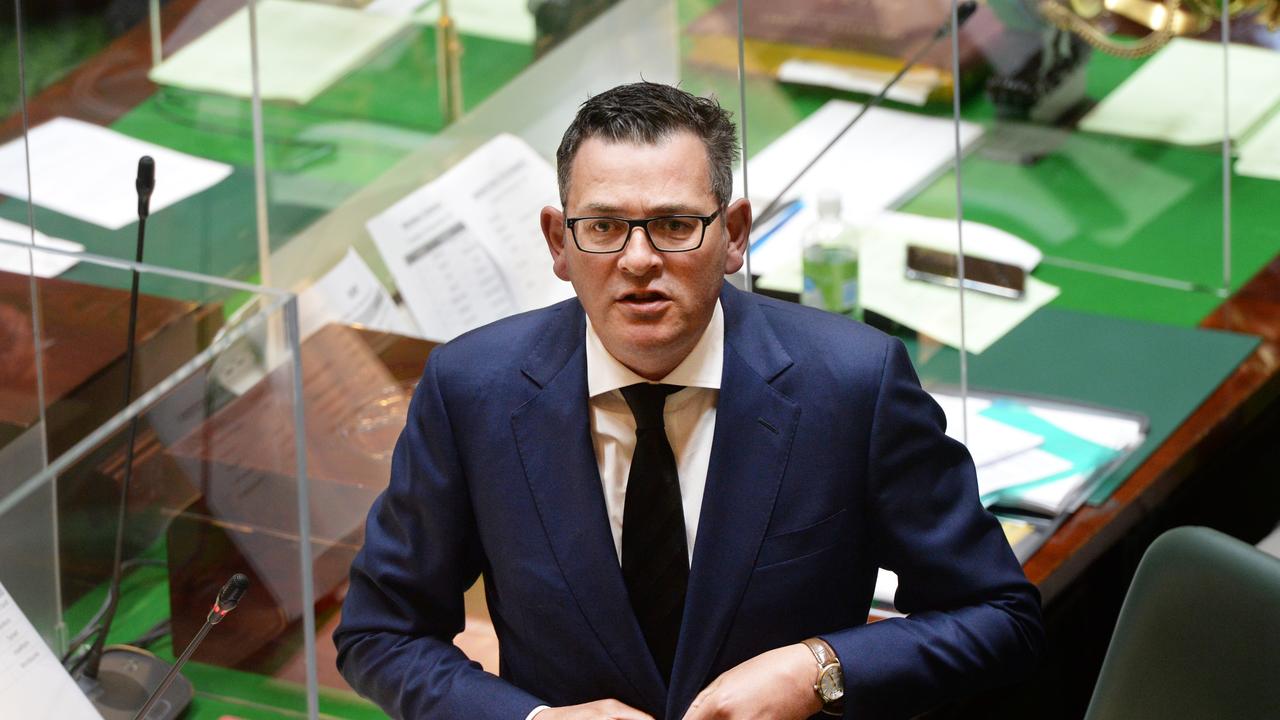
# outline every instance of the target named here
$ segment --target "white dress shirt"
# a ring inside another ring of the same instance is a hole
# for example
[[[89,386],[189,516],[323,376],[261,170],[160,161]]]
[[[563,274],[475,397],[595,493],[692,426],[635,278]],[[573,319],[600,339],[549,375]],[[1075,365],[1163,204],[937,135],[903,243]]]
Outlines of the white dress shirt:
[[[714,434],[717,403],[723,367],[724,331],[723,311],[718,300],[709,324],[690,354],[659,383],[686,387],[667,397],[664,412],[666,434],[676,460],[690,563],[693,554]],[[648,382],[608,353],[588,318],[586,332],[586,357],[591,431],[606,509],[617,555],[620,563],[627,480],[636,443],[636,422],[620,391],[625,386]],[[525,720],[531,720],[546,706],[534,708]]]

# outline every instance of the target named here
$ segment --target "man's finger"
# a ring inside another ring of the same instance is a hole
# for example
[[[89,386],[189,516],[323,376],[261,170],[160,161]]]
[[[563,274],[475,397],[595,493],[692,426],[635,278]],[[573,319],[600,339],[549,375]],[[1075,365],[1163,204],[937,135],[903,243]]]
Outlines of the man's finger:
[[[602,702],[605,706],[604,710],[608,715],[611,720],[655,720],[652,716],[642,711],[627,705],[618,700],[610,700]]]
[[[698,694],[684,716],[682,720],[702,720],[709,717],[706,704],[707,699],[709,694],[716,684],[714,681],[713,683]]]

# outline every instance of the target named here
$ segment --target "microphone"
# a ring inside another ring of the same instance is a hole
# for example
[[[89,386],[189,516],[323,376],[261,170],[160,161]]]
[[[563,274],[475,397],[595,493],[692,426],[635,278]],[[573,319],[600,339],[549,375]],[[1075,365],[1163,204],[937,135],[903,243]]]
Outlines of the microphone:
[[[228,613],[237,606],[247,590],[249,583],[248,577],[241,573],[236,573],[223,586],[207,619],[209,624],[216,624],[222,621]]]
[[[814,167],[849,130],[861,120],[869,110],[881,104],[889,92],[933,47],[937,42],[948,35],[954,29],[950,15],[938,28],[928,42],[915,52],[895,75],[885,85],[875,97],[868,101],[840,132],[827,143],[797,175],[792,178],[756,218],[756,224],[763,225],[779,210],[785,196],[805,174]],[[977,11],[978,4],[977,0],[964,0],[956,5],[956,27],[961,26]],[[958,79],[955,85],[954,92],[959,92]]]
[[[139,161],[135,186],[138,196],[138,215],[141,221],[149,216],[149,209],[150,201],[155,185],[155,162],[150,156],[142,156]]]
[[[249,585],[249,580],[244,574],[236,573],[222,587],[208,615],[204,625],[188,644],[181,655],[146,701],[133,717],[133,720],[143,720],[151,708],[170,686],[177,674],[194,652],[213,626],[219,623],[238,605]],[[173,717],[165,713],[164,718]]]

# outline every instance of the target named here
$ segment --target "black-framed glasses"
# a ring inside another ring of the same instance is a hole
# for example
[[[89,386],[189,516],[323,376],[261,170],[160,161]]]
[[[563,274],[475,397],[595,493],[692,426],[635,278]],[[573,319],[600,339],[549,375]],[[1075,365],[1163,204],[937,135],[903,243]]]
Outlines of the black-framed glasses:
[[[566,223],[579,250],[588,253],[599,254],[616,253],[623,250],[636,227],[643,228],[652,247],[659,252],[686,252],[698,249],[702,244],[707,227],[717,219],[721,213],[719,209],[710,215],[705,216],[685,214],[669,215],[640,219],[630,219],[606,216],[596,216],[567,218]]]

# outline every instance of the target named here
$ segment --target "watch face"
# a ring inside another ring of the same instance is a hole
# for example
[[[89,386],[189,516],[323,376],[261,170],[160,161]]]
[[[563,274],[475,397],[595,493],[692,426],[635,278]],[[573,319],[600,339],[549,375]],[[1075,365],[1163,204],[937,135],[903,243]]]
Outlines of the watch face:
[[[833,702],[842,698],[844,693],[843,686],[843,679],[841,669],[837,664],[824,669],[819,679],[819,688],[822,699],[826,702]]]

